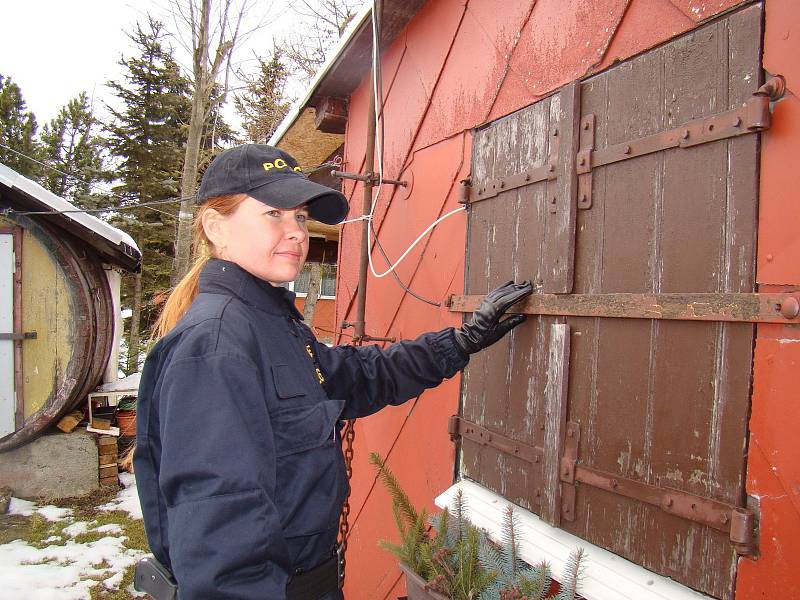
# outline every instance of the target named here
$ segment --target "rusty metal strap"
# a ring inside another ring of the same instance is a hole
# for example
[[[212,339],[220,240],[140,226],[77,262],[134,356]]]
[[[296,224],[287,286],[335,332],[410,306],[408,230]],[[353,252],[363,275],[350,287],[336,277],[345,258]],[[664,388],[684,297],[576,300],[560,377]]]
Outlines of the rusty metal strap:
[[[473,186],[469,203],[473,203],[492,198],[503,192],[512,190],[539,182],[551,179],[555,179],[557,175],[557,164],[554,160],[544,165],[532,168],[524,172],[518,173],[502,178],[490,180],[478,186]]]
[[[542,448],[528,445],[491,431],[475,423],[466,420],[455,415],[450,417],[448,425],[451,440],[455,441],[461,437],[485,446],[490,446],[504,453],[521,459],[533,464],[538,464],[542,462],[543,452]]]
[[[740,107],[710,117],[694,120],[672,129],[645,137],[598,149],[587,148],[577,153],[576,160],[576,170],[578,174],[588,173],[594,168],[672,148],[685,148],[765,130],[771,126],[770,99],[765,96],[753,96]]]
[[[670,488],[663,488],[624,478],[598,470],[578,465],[574,469],[574,481],[646,503],[660,508],[667,513],[710,527],[729,534],[733,543],[742,547],[753,545],[753,514],[748,510],[711,499]]]
[[[578,464],[578,452],[580,436],[580,425],[570,420],[567,424],[564,451],[560,464],[560,479],[562,483],[562,516],[570,521],[575,519],[575,484],[580,483],[655,506],[672,515],[708,526],[728,534],[738,554],[752,554],[755,549],[755,517],[752,511],[708,498],[676,489],[651,485]]]
[[[800,293],[709,293],[687,294],[651,294],[629,293],[607,294],[533,294],[522,304],[515,306],[513,312],[538,315],[649,319],[670,320],[769,323],[791,324],[800,322]],[[451,312],[473,312],[483,299],[482,295],[451,296],[448,303]]]

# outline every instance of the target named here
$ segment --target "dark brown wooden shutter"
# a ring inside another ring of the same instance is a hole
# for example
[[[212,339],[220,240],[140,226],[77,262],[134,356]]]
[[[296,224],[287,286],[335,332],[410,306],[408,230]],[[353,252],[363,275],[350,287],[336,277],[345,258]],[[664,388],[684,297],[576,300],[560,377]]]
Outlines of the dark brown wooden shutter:
[[[735,12],[490,125],[475,133],[468,235],[466,297],[454,299],[452,310],[470,311],[482,294],[507,280],[533,280],[536,294],[526,309],[532,316],[509,337],[474,357],[464,375],[461,415],[451,421],[451,434],[461,440],[462,473],[560,527],[646,567],[718,598],[732,598],[737,552],[752,552],[752,514],[745,508],[744,472],[755,321],[786,318],[774,309],[787,300],[755,293],[759,130],[769,126],[768,100],[754,95],[760,84],[761,7],[757,4]]]

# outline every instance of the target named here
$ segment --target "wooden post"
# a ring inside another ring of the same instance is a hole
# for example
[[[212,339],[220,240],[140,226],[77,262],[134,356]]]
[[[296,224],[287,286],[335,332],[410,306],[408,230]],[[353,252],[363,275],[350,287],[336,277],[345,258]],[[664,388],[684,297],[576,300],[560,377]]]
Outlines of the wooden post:
[[[570,326],[566,324],[552,324],[551,331],[545,393],[545,418],[544,463],[543,475],[544,479],[544,500],[542,506],[542,519],[555,526],[559,526],[561,517],[560,466],[566,428],[568,380],[569,376]]]

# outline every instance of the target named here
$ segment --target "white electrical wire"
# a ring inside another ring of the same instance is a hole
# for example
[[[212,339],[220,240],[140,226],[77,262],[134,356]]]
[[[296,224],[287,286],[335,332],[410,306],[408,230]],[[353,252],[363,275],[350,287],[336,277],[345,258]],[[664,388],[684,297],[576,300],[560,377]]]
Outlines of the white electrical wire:
[[[378,273],[375,268],[372,257],[373,236],[376,243],[378,233],[374,231],[373,220],[375,210],[383,185],[383,138],[380,120],[384,118],[383,114],[382,93],[379,99],[378,86],[379,82],[377,77],[379,57],[379,40],[377,22],[377,0],[373,0],[372,5],[372,89],[375,108],[375,140],[378,159],[378,187],[372,202],[369,215],[364,215],[344,223],[362,220],[368,220],[368,241],[369,247],[367,252],[370,269],[374,277],[381,278],[391,274],[408,255],[411,251],[434,227],[447,218],[466,209],[462,206],[447,213],[436,220],[427,227],[389,268],[382,273]]]

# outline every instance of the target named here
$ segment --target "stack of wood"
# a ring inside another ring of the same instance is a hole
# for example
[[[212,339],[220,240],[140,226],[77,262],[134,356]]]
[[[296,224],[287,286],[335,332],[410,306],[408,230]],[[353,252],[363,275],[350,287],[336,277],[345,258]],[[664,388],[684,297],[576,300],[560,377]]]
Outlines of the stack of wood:
[[[117,460],[118,456],[117,439],[114,435],[101,435],[97,437],[99,462],[99,483],[102,485],[118,485],[118,475]]]

